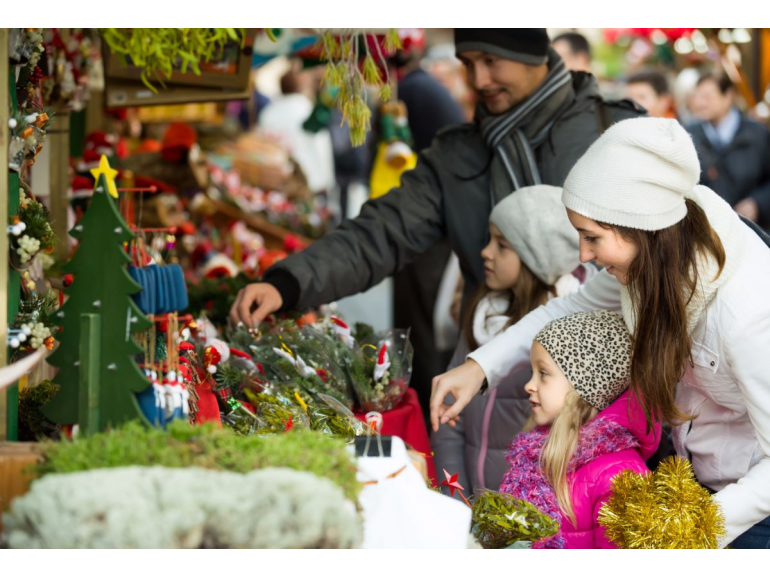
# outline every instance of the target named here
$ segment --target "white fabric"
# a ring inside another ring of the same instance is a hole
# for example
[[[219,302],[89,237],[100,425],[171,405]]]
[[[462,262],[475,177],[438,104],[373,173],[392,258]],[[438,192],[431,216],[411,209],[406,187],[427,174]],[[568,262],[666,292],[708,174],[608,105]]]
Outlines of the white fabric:
[[[463,503],[428,489],[422,476],[412,464],[402,440],[397,437],[392,437],[391,457],[362,457],[358,459],[358,481],[378,481],[372,485],[365,485],[359,496],[359,502],[363,510],[364,530],[363,549],[466,549],[471,526],[471,509]],[[405,470],[393,478],[387,478],[405,466]]]

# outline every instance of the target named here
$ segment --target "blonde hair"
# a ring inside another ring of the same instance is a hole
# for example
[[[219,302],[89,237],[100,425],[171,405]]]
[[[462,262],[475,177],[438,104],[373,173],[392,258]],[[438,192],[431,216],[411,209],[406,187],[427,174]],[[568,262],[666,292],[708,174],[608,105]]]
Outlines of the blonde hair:
[[[586,401],[573,389],[567,395],[565,399],[565,405],[552,424],[540,457],[540,466],[547,480],[553,488],[559,505],[565,517],[569,518],[574,527],[576,523],[567,476],[568,465],[577,447],[579,431],[588,422],[598,414],[598,410]]]

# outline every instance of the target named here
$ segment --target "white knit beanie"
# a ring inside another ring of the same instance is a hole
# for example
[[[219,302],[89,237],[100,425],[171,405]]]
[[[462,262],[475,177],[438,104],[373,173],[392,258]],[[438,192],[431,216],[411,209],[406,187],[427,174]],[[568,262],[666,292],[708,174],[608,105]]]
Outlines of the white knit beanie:
[[[535,276],[550,286],[554,284],[560,277],[571,272],[579,266],[579,235],[571,225],[561,200],[562,192],[561,188],[547,185],[538,185],[522,188],[512,193],[497,204],[491,213],[490,222],[496,226],[518,255],[521,260]]]
[[[565,181],[562,199],[565,206],[579,214],[601,223],[649,231],[659,230],[672,226],[684,218],[687,212],[684,198],[690,196],[700,177],[700,167],[696,151],[690,136],[676,120],[660,118],[642,117],[619,122],[608,129],[577,162]]]

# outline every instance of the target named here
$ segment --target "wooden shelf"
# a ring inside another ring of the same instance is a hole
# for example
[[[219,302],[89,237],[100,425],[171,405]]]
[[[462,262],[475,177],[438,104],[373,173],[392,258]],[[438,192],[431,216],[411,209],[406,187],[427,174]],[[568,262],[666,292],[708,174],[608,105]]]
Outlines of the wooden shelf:
[[[259,233],[264,237],[266,249],[282,249],[285,237],[291,235],[295,237],[306,246],[312,244],[312,240],[301,235],[283,228],[270,222],[263,217],[245,213],[238,207],[222,201],[214,200],[213,203],[218,213],[235,220],[241,220],[254,230]]]
[[[2,512],[6,510],[13,499],[26,493],[35,477],[28,469],[40,461],[40,443],[0,442],[0,531],[2,527]]]

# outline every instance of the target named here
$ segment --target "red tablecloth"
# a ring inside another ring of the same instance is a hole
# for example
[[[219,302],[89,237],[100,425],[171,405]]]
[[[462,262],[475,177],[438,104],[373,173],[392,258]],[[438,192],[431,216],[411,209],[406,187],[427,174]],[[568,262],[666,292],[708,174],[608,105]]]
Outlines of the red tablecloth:
[[[397,436],[425,456],[427,463],[428,475],[436,483],[436,473],[430,446],[429,437],[416,391],[410,387],[406,392],[402,402],[392,410],[382,413],[383,420],[381,434],[385,436]],[[356,417],[365,422],[365,413],[356,413]]]

